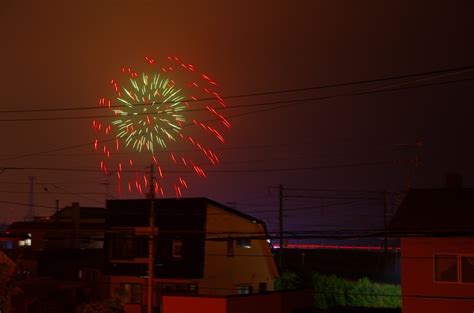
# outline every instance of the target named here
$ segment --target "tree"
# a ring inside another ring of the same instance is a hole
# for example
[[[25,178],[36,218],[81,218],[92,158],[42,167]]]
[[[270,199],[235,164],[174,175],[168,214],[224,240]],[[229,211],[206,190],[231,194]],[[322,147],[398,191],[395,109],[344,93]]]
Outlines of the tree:
[[[0,312],[5,312],[7,313],[11,312],[11,299],[13,294],[15,290],[15,282],[11,274],[11,265],[3,261],[0,265]]]
[[[101,301],[96,301],[89,303],[82,304],[76,311],[76,313],[120,313],[124,312],[124,311],[121,305],[117,305],[116,301],[110,300],[99,300]]]
[[[118,288],[119,289],[115,290],[114,297],[110,299],[95,301],[89,303],[85,303],[81,305],[76,309],[76,313],[124,313],[123,306],[125,299],[125,293],[122,289]]]

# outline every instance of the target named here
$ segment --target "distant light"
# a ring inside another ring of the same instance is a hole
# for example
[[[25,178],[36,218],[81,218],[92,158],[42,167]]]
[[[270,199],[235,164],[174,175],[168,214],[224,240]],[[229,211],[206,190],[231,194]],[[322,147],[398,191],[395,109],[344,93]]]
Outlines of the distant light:
[[[22,247],[25,246],[31,246],[32,244],[32,240],[29,238],[28,238],[24,240],[19,240],[18,242],[18,246]]]
[[[266,243],[271,243],[271,240],[269,239],[265,240],[268,242]]]

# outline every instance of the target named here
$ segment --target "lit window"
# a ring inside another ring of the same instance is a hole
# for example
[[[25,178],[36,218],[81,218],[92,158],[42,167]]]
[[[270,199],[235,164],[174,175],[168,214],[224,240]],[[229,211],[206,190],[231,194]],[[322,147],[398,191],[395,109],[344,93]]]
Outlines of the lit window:
[[[25,246],[31,246],[32,244],[32,240],[28,238],[28,239],[23,240],[19,240],[18,242],[18,246],[24,247]]]
[[[435,281],[442,282],[458,282],[458,263],[456,255],[443,255],[439,254],[434,256],[434,261]]]
[[[469,283],[474,283],[474,256],[461,256],[461,278],[462,282]]]
[[[236,239],[236,246],[239,248],[251,248],[251,239],[247,238]]]
[[[182,240],[173,240],[172,251],[173,258],[182,258]]]
[[[252,292],[252,286],[250,285],[240,285],[238,286],[237,287],[237,294],[251,294]]]

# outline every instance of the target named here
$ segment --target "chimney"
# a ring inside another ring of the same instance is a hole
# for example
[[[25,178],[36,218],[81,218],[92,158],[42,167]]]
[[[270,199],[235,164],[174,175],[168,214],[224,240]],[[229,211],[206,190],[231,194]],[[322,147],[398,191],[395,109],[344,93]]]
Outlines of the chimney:
[[[463,187],[462,177],[460,174],[456,173],[447,173],[446,176],[446,188],[451,189],[462,189]]]

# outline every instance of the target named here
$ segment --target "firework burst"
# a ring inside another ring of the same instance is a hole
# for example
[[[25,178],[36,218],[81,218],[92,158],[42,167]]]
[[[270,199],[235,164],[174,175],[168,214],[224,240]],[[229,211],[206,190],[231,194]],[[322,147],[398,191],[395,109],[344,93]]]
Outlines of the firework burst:
[[[217,90],[217,84],[208,74],[199,74],[193,64],[186,64],[176,57],[168,57],[159,62],[151,57],[145,57],[145,68],[140,72],[128,67],[123,67],[120,79],[111,79],[112,96],[100,98],[97,104],[109,113],[110,117],[93,120],[92,126],[96,136],[93,149],[102,155],[99,166],[105,174],[115,173],[118,181],[118,191],[127,190],[131,192],[143,193],[151,187],[157,194],[164,195],[171,188],[177,197],[182,195],[183,189],[188,189],[187,179],[175,172],[186,173],[186,169],[201,177],[207,177],[202,164],[218,165],[220,159],[208,145],[214,142],[224,143],[223,130],[230,128],[230,124],[223,115],[218,112],[218,108],[226,105]],[[144,172],[145,164],[138,162],[145,157],[146,164],[154,164],[158,179],[151,183]],[[200,154],[191,156],[181,153],[188,150],[175,149],[187,145]],[[124,154],[132,157],[123,158]],[[177,171],[170,168],[181,169]]]

